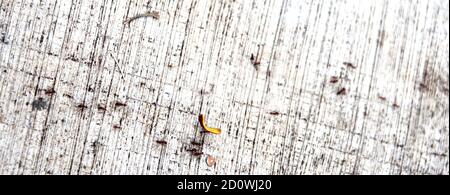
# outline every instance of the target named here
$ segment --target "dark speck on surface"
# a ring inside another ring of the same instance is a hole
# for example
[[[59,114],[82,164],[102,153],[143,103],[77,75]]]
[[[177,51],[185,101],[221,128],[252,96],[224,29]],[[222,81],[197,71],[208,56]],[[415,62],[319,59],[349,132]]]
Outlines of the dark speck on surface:
[[[47,107],[47,103],[43,98],[39,97],[39,98],[35,100],[32,102],[32,106],[33,110],[37,109],[38,110],[42,110],[46,108]]]
[[[0,42],[4,44],[9,44],[9,42],[7,38],[5,33],[3,31],[0,36]]]
[[[347,62],[342,63],[348,67],[355,69],[356,69],[356,67],[353,63]]]
[[[281,114],[277,111],[272,111],[268,114],[275,115],[279,115]]]
[[[339,78],[335,76],[333,76],[332,78],[331,76],[330,83],[334,83],[333,84],[338,82],[339,80]]]
[[[191,144],[197,146],[202,146],[203,144],[199,142],[193,141],[191,141]]]
[[[346,88],[344,88],[340,89],[337,93],[337,95],[346,95],[347,93],[346,92]]]
[[[166,145],[168,143],[166,141],[162,140],[158,140],[155,142],[162,145]]]

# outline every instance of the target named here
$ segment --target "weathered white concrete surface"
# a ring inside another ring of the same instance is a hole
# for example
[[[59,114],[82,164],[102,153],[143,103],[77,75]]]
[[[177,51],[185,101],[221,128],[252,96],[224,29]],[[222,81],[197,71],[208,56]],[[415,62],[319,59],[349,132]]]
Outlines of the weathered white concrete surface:
[[[449,174],[449,0],[366,0],[326,0],[322,1],[310,0],[155,0],[111,1],[78,0],[68,1],[0,0],[0,174]],[[205,114],[208,125],[222,128],[222,135],[202,134],[196,117],[201,113]],[[159,11],[159,17],[138,18],[127,25],[123,21],[148,11]],[[208,167],[205,160],[208,155],[216,157],[216,166]],[[249,59],[252,54],[259,57],[260,65],[255,68]],[[204,154],[193,155],[192,148]],[[202,143],[198,147],[192,141]]]

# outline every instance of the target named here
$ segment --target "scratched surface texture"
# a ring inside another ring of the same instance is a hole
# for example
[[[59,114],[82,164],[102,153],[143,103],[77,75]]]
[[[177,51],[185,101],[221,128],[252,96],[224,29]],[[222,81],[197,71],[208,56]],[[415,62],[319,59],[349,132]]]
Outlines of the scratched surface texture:
[[[78,0],[68,1],[0,0],[0,174],[449,174],[449,0],[366,0],[331,1],[301,0],[153,0],[111,1]],[[204,134],[197,120],[200,113],[205,114],[208,126],[222,128],[221,135]],[[127,19],[151,11],[153,16],[137,18],[126,24]],[[216,163],[209,167],[206,161],[209,155],[215,158]]]

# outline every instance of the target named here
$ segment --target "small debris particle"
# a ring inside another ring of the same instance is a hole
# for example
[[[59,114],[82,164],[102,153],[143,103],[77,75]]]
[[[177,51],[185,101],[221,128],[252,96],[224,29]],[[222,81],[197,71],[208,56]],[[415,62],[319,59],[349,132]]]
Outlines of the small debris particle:
[[[35,109],[39,111],[45,109],[47,107],[47,103],[43,98],[39,97],[38,99],[33,101],[32,104],[32,109],[35,110]]]
[[[368,112],[366,111],[364,111],[363,114],[364,116],[368,116]]]
[[[260,63],[260,59],[259,61],[258,56],[255,57],[252,53],[250,58],[251,62],[256,70],[257,72],[259,69]]]
[[[215,158],[213,156],[209,155],[208,156],[206,160],[207,165],[210,167],[214,166],[216,161],[215,162]]]
[[[392,107],[393,105],[393,108],[399,108],[400,107],[397,103],[393,103]]]
[[[339,78],[335,76],[332,76],[330,80],[330,83],[334,83],[333,84],[338,82],[339,80]]]
[[[203,144],[199,142],[193,141],[191,141],[191,144],[197,146],[202,146]]]
[[[419,85],[421,90],[427,90],[428,88],[429,87],[425,84],[424,83],[420,83],[420,85]]]
[[[73,54],[72,54],[68,56],[63,60],[67,60],[75,62],[79,62],[79,59]]]
[[[67,94],[63,94],[64,97],[67,97],[72,99],[74,97],[71,95]]]
[[[260,61],[258,60],[259,61],[254,61],[253,64],[255,66],[259,66],[260,65]]]
[[[340,89],[337,93],[337,95],[346,95],[347,94],[346,89],[347,88],[344,88]]]
[[[131,17],[125,20],[124,23],[125,24],[129,25],[131,22],[137,19],[146,17],[150,17],[156,20],[160,19],[160,15],[159,12],[155,11],[147,11],[147,12],[143,14],[139,14],[133,17]]]
[[[99,141],[97,140],[92,143],[92,147],[96,147],[100,145]]]
[[[59,55],[51,52],[48,52],[47,55],[53,56],[57,56]]]
[[[280,113],[276,111],[272,111],[268,114],[276,116],[279,115],[280,115]]]
[[[56,91],[52,88],[50,89],[45,90],[45,94],[47,95],[51,95],[56,93]]]
[[[9,45],[9,41],[8,41],[5,33],[1,33],[0,40],[0,42],[7,45],[8,43]]]
[[[115,104],[116,107],[123,107],[127,106],[127,104],[120,102],[117,101]]]
[[[82,110],[87,108],[88,107],[84,104],[79,104],[75,107],[82,109]]]
[[[166,141],[162,140],[157,140],[156,143],[161,145],[165,145],[168,143]]]
[[[40,41],[38,42],[43,43],[44,39],[44,35],[42,34],[40,38]]]
[[[97,140],[93,142],[91,146],[92,146],[93,150],[94,155],[95,154],[98,153],[99,149],[102,145],[100,142],[100,141]]]
[[[355,69],[356,69],[356,66],[353,64],[349,62],[344,62],[343,64],[347,66],[348,67]]]
[[[104,106],[100,105],[99,106],[98,104],[97,109],[102,111],[106,111],[106,108]]]
[[[387,100],[386,97],[379,95],[378,94],[378,98],[383,101],[386,101]]]
[[[121,129],[121,126],[116,124],[117,125],[113,125],[113,129]]]

